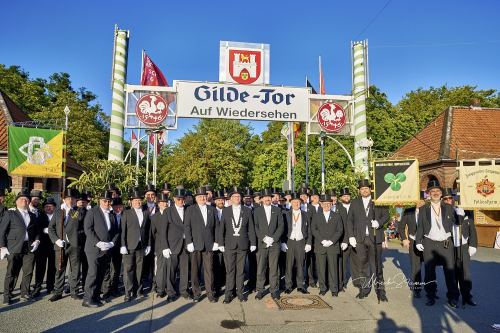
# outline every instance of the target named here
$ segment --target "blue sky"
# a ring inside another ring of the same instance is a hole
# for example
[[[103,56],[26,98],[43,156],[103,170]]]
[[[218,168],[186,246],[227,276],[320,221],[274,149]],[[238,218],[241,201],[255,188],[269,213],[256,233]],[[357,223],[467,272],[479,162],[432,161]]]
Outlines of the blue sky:
[[[369,60],[370,82],[386,92],[391,102],[397,102],[410,90],[446,84],[450,86],[469,84],[484,88],[500,89],[500,68],[498,58],[500,51],[500,0],[417,1],[401,0],[341,1],[96,1],[7,1],[2,4],[0,63],[8,65],[20,65],[34,77],[47,77],[54,72],[69,72],[75,87],[83,86],[97,94],[104,111],[109,114],[111,106],[111,92],[110,85],[114,24],[130,31],[128,83],[138,84],[140,74],[141,49],[145,49],[170,82],[175,79],[207,81],[218,81],[219,40],[268,43],[271,49],[271,84],[303,86],[306,74],[314,85],[318,86],[318,55],[322,56],[326,93],[347,94],[351,89],[351,65],[350,40],[369,39]],[[194,124],[194,120],[183,119],[179,123],[179,130],[170,133],[171,141],[179,137]],[[252,126],[258,134],[265,128],[266,122],[253,122]]]

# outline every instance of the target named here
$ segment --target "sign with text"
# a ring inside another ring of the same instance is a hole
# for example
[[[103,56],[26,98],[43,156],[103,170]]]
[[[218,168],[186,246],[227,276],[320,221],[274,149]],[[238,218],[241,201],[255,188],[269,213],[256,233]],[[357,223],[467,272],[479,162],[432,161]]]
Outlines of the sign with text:
[[[177,92],[177,117],[198,118],[216,118],[261,121],[284,121],[309,122],[309,101],[308,96],[309,92],[307,88],[273,86],[263,85],[243,85],[219,83],[176,81],[175,85]]]
[[[500,191],[498,187],[500,183],[500,165],[495,165],[493,160],[490,165],[480,165],[478,160],[474,165],[463,165],[463,161],[461,161],[459,169],[460,198],[460,202],[459,206],[465,209],[499,210],[500,204]]]
[[[375,204],[392,204],[399,205],[416,203],[419,199],[419,170],[418,161],[413,158],[408,160],[379,160],[373,162],[374,178],[374,198]]]

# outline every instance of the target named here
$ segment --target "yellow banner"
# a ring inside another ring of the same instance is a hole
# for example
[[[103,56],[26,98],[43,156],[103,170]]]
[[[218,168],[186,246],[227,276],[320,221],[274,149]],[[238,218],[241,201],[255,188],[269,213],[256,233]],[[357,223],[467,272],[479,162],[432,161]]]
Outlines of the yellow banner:
[[[499,188],[500,180],[500,165],[480,165],[477,160],[474,166],[465,166],[462,161],[459,170],[460,198],[460,202],[459,206],[465,209],[498,210],[500,210],[500,192]]]

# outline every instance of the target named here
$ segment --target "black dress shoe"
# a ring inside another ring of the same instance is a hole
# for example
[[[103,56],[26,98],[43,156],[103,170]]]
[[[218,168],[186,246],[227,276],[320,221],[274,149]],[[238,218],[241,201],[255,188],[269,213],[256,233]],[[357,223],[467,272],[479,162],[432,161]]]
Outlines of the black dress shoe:
[[[50,302],[54,302],[59,300],[62,299],[62,294],[54,294],[49,300]]]
[[[465,300],[464,303],[465,304],[472,306],[477,306],[478,304],[471,299],[467,299],[469,300]]]
[[[35,298],[40,296],[41,291],[40,289],[36,289],[32,292],[31,296]]]
[[[107,303],[111,302],[112,297],[110,293],[105,293],[107,294],[103,294],[102,299],[103,301]]]
[[[387,299],[386,295],[381,295],[379,298],[381,302],[388,302],[388,297]]]
[[[320,290],[319,295],[323,296],[326,295],[327,291],[325,290],[326,291],[321,291]]]
[[[458,303],[454,300],[448,300],[448,304],[450,307],[455,309],[458,308]]]
[[[427,306],[432,306],[434,305],[436,301],[435,302],[435,298],[428,298],[427,302],[424,304]]]
[[[306,289],[302,288],[298,288],[297,291],[303,294],[310,294]]]
[[[361,299],[365,298],[366,297],[364,293],[361,291],[356,295],[356,298]]]
[[[163,298],[167,295],[166,292],[160,292],[158,293],[157,293],[156,297],[161,298]]]
[[[167,298],[167,302],[174,302],[177,298],[177,296],[175,295],[168,295]]]
[[[125,296],[124,298],[124,302],[129,302],[133,299],[129,296]]]
[[[260,300],[262,300],[264,296],[264,293],[262,292],[258,292],[255,297],[255,299]]]
[[[287,288],[287,290],[286,288],[284,292],[287,294],[291,294],[293,290],[292,288]]]
[[[217,299],[212,295],[211,294],[207,296],[208,301],[211,303],[217,303]]]
[[[224,300],[223,301],[224,304],[228,304],[232,302],[233,298],[232,296],[225,296]]]
[[[317,286],[316,282],[312,282],[314,283],[310,283],[309,286],[312,288],[317,288]]]
[[[271,294],[272,299],[275,300],[279,300],[280,298],[279,292],[275,292]]]
[[[193,300],[195,302],[200,302],[201,298],[201,296],[199,295],[194,295]]]
[[[93,308],[97,308],[103,305],[101,304],[103,303],[98,302],[100,303],[93,301],[83,301],[82,304],[83,307]]]
[[[338,292],[331,292],[333,298],[334,297],[338,297]]]
[[[12,304],[11,303],[11,299],[9,298],[4,298],[3,300],[3,304],[4,306]]]
[[[247,301],[247,297],[244,295],[240,295],[239,294],[238,299],[242,304],[242,302],[246,302]]]

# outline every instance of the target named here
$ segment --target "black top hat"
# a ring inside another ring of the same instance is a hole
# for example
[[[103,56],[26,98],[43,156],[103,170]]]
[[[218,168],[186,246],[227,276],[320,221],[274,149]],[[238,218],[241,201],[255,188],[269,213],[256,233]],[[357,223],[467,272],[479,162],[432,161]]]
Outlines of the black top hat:
[[[206,189],[203,185],[202,187],[200,187],[196,188],[194,195],[194,197],[201,195],[205,195],[207,194]]]
[[[186,198],[187,197],[190,196],[192,197],[193,196],[193,192],[189,190],[188,189],[185,193]]]
[[[42,205],[43,206],[47,205],[51,204],[49,205],[57,206],[57,204],[54,198],[52,197],[47,197],[44,201]]]
[[[256,197],[260,197],[261,195],[260,191],[254,191],[253,195],[254,199]]]
[[[309,192],[307,187],[302,187],[299,192],[300,195],[309,195]]]
[[[243,197],[253,197],[253,190],[249,187],[245,187],[243,190]]]
[[[454,195],[453,190],[450,188],[444,188],[443,191],[442,198],[448,197],[452,197],[453,199]]]
[[[281,194],[281,193],[280,189],[279,189],[275,187],[274,186],[271,190],[273,195],[276,194],[282,195]]]
[[[321,194],[320,196],[319,194],[319,198],[320,202],[331,202],[331,198],[330,195],[325,194]]]
[[[173,196],[176,198],[184,198],[186,195],[186,191],[183,187],[181,188],[176,188],[173,192]]]
[[[76,199],[77,198],[79,193],[77,189],[73,188],[66,188],[63,194],[63,198],[71,197]]]
[[[425,191],[420,191],[420,200],[425,200]]]
[[[224,199],[226,198],[224,192],[224,190],[216,190],[213,194],[213,198],[216,199]]]
[[[319,195],[319,191],[317,189],[313,188],[310,192],[310,196],[317,195]]]
[[[213,192],[213,187],[209,184],[203,186],[207,192]]]
[[[167,202],[169,201],[169,197],[168,194],[161,192],[158,197],[157,200],[157,202]]]
[[[339,192],[340,197],[341,196],[346,195],[350,195],[350,192],[348,187],[346,187],[342,188]]]
[[[154,185],[152,184],[147,184],[146,188],[145,189],[144,193],[150,192],[154,192],[156,195],[156,190]]]
[[[273,190],[269,189],[263,189],[261,192],[261,197],[265,197],[268,196],[272,197],[274,194]]]
[[[290,190],[285,190],[284,193],[285,197],[287,195],[291,195],[292,193],[292,191]]]
[[[107,200],[111,200],[113,199],[112,196],[112,192],[108,190],[105,190],[101,193],[100,198],[101,199]]]
[[[440,189],[441,190],[442,190],[441,185],[440,187],[439,181],[435,180],[430,180],[427,185],[427,192],[428,192],[433,189],[436,188]]]
[[[336,189],[331,189],[326,193],[332,197],[333,196],[337,196],[337,194]]]
[[[369,180],[367,179],[362,179],[358,181],[358,189],[362,188],[363,187],[367,187],[371,188],[371,184]]]
[[[111,183],[109,184],[107,184],[105,188],[106,190],[111,191],[115,191],[117,190],[117,186],[116,188],[115,184]]]
[[[1,187],[0,190],[0,196],[6,196],[8,192],[6,188]]]
[[[36,197],[40,198],[41,200],[42,195],[42,191],[33,189],[30,193],[31,198]]]
[[[123,205],[123,202],[121,197],[115,197],[117,198],[113,198],[112,201],[112,206]]]
[[[133,187],[135,188],[132,188],[129,194],[129,199],[143,199],[143,194],[138,187]]]
[[[241,195],[241,190],[236,186],[231,187],[228,191],[228,195],[230,198],[233,194],[238,193]]]
[[[302,199],[300,198],[300,194],[295,192],[294,191],[291,195],[291,197],[290,201],[296,200],[300,200],[302,203]]]
[[[87,192],[81,192],[78,196],[77,200],[82,201],[89,201],[88,194]]]
[[[167,191],[171,192],[172,190],[171,186],[168,182],[164,182],[162,187],[161,190],[162,191]]]
[[[24,188],[17,194],[16,199],[16,200],[21,197],[25,197],[28,198],[29,201],[30,197],[30,193],[28,189],[26,188]]]

